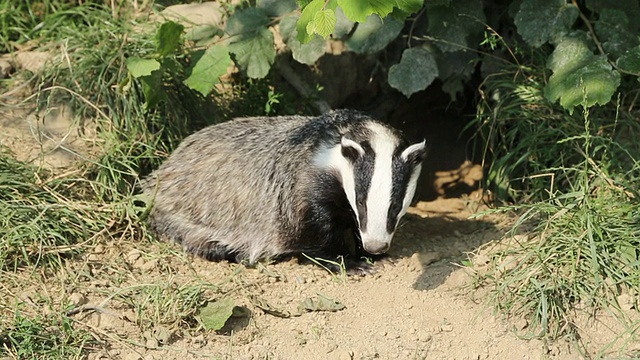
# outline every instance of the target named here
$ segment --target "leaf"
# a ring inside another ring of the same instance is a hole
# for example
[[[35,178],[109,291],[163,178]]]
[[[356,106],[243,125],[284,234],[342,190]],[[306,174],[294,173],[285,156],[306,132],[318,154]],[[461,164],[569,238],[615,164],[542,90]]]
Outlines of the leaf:
[[[322,37],[326,39],[334,30],[336,23],[336,15],[334,11],[330,9],[326,9],[316,13],[314,16],[313,22],[309,24],[314,24],[312,32],[307,27],[307,31],[309,35],[316,33]]]
[[[180,38],[184,30],[184,26],[180,24],[176,23],[172,21],[168,21],[161,25],[156,36],[157,44],[157,51],[160,56],[166,56],[173,53],[177,49],[181,42]]]
[[[139,78],[142,86],[142,90],[145,97],[145,105],[146,109],[150,109],[155,107],[162,101],[166,100],[167,96],[166,92],[165,92],[162,80],[163,72],[160,68],[159,70],[153,71],[149,76],[143,76]]]
[[[294,11],[297,7],[296,0],[257,0],[256,7],[262,10],[270,17],[279,17],[283,15]]]
[[[406,49],[402,55],[400,63],[392,66],[389,71],[389,84],[394,88],[400,91],[407,97],[418,91],[426,89],[434,80],[439,75],[437,64],[435,59],[430,51],[421,47]]]
[[[373,15],[368,17],[364,23],[360,23],[349,39],[345,42],[348,48],[355,52],[365,54],[373,54],[383,49],[392,41],[397,38],[403,27],[403,23],[397,20],[392,17],[388,17],[382,20],[377,16]]]
[[[410,14],[414,13],[418,11],[422,8],[424,4],[424,0],[396,0],[397,6],[399,9],[409,14]]]
[[[298,17],[296,14],[282,19],[280,23],[280,33],[285,43],[292,53],[293,58],[298,62],[309,65],[313,65],[321,56],[325,54],[326,41],[317,35],[313,37],[313,39],[307,43],[301,44],[297,37],[296,24]]]
[[[609,102],[620,83],[620,74],[611,67],[605,56],[596,56],[589,50],[586,38],[582,33],[576,33],[563,39],[558,45],[549,59],[548,67],[554,71],[544,90],[545,97],[551,101],[559,100],[561,105],[571,113],[576,105],[581,105],[586,108],[598,104],[603,105]]]
[[[598,20],[595,23],[595,29],[600,41],[601,41],[604,49],[608,55],[618,59],[624,52],[638,44],[638,39],[631,27],[626,13],[622,10],[610,9],[604,9],[600,12]]]
[[[356,22],[365,22],[369,16],[373,14],[377,15],[381,18],[384,18],[392,12],[394,7],[394,2],[387,0],[337,0],[338,6],[340,6],[347,17],[349,19]]]
[[[149,76],[154,71],[159,70],[161,66],[159,62],[154,59],[148,59],[137,57],[131,57],[126,59],[126,64],[127,68],[133,77],[137,78],[145,76]]]
[[[636,0],[586,0],[585,4],[588,9],[596,13],[600,13],[608,9],[618,10],[622,11],[626,14],[628,19],[636,19],[640,18],[640,3]],[[636,21],[632,21],[630,24],[631,29],[635,32],[640,28],[640,22]]]
[[[324,0],[314,0],[303,8],[301,15],[299,19],[296,27],[297,35],[298,40],[303,44],[309,42],[313,37],[306,31],[312,21],[313,22],[314,17],[317,12],[321,11],[324,5]]]
[[[219,82],[219,77],[225,74],[231,62],[227,46],[217,45],[210,47],[204,51],[201,50],[193,55],[193,61],[191,66],[186,72],[191,75],[183,81],[188,87],[199,92],[204,96],[208,95],[216,84]]]
[[[484,28],[485,17],[481,2],[474,0],[459,0],[447,5],[436,5],[436,3],[427,2],[428,30],[429,35],[439,40],[435,45],[444,52],[449,52],[467,49],[475,49],[478,45],[481,39],[472,39],[473,36],[479,36]]]
[[[347,18],[341,8],[338,7],[335,11],[337,22],[336,20],[336,25],[334,29],[333,36],[336,39],[341,39],[350,33],[353,29],[355,23]]]
[[[626,51],[620,58],[618,58],[616,62],[617,66],[626,71],[634,73],[640,75],[640,46],[636,46],[636,47]]]
[[[228,319],[232,316],[235,305],[234,300],[227,298],[213,302],[208,302],[204,307],[200,309],[198,316],[199,319],[207,330],[220,330],[225,324]]]
[[[555,41],[570,31],[571,28],[579,14],[579,10],[572,4],[566,2],[566,0],[524,0],[521,5],[514,20],[519,33],[527,43],[535,47],[539,47],[549,41]]]
[[[455,100],[458,93],[462,92],[464,88],[463,84],[470,80],[479,57],[477,53],[470,51],[455,51],[453,52],[447,52],[439,54],[436,58],[438,66],[438,77],[443,81],[442,90],[449,94],[452,100]]]
[[[246,70],[247,74],[250,78],[262,78],[267,75],[275,59],[275,50],[273,33],[266,27],[269,23],[269,19],[265,13],[261,10],[256,8],[251,8],[235,12],[229,19],[227,24],[226,31],[230,36],[229,43],[229,51],[234,54],[237,62],[240,67]]]
[[[298,308],[299,312],[308,311],[306,312],[315,311],[329,311],[333,312],[341,310],[346,307],[341,303],[322,294],[318,293],[315,298],[306,298],[300,303]]]

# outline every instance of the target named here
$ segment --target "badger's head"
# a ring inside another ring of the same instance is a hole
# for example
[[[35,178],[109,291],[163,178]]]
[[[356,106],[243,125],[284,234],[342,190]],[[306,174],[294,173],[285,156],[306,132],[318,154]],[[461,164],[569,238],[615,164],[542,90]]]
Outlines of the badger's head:
[[[405,214],[414,196],[422,162],[426,154],[425,141],[410,145],[395,131],[377,122],[367,121],[360,126],[346,132],[340,139],[340,143],[332,147],[330,157],[325,159],[337,174],[349,203],[355,215],[358,229],[364,250],[372,254],[383,254],[389,249],[394,233],[401,217]]]

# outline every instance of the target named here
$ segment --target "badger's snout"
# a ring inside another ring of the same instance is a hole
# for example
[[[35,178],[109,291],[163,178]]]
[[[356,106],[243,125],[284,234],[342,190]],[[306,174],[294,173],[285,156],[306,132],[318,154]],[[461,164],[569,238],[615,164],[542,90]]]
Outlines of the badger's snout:
[[[371,254],[376,255],[385,253],[389,250],[390,244],[389,242],[377,241],[369,241],[365,243],[363,243],[363,247],[365,251]]]

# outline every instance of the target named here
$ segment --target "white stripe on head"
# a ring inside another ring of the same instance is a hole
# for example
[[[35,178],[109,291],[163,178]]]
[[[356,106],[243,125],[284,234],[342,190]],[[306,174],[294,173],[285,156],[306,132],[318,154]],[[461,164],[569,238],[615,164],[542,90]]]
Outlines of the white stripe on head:
[[[367,218],[366,229],[363,229],[361,233],[363,245],[366,250],[366,243],[371,241],[375,242],[390,243],[393,234],[387,233],[387,223],[389,209],[391,205],[391,200],[393,184],[392,173],[392,166],[393,156],[399,142],[397,137],[387,128],[377,123],[372,122],[367,124],[367,128],[373,133],[370,142],[375,158],[372,177],[367,198]]]
[[[355,182],[353,165],[342,155],[342,144],[321,147],[313,159],[313,164],[319,168],[336,170],[348,200],[350,204],[355,204],[356,202]],[[345,140],[354,144],[347,143],[350,145],[356,144],[355,150],[365,152],[360,145],[350,140],[342,138],[343,143]],[[356,216],[356,219],[359,219],[357,210],[358,209],[352,206]]]
[[[397,225],[402,217],[405,215],[414,197],[417,185],[417,181],[421,173],[422,164],[417,164],[413,169],[408,182],[407,187],[403,201],[402,209],[398,216],[396,224]]]

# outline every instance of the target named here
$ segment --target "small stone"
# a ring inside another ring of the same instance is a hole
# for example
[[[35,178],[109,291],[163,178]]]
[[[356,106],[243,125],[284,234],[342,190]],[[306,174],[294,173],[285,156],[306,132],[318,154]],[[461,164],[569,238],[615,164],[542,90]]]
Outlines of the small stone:
[[[527,320],[523,318],[519,319],[514,325],[516,329],[516,330],[520,331],[525,329],[529,325]]]
[[[123,360],[143,360],[142,356],[136,353],[129,353],[122,357]]]
[[[98,244],[94,247],[93,252],[95,254],[100,254],[104,253],[105,249],[104,245],[100,244]]]
[[[456,237],[462,237],[462,233],[461,235],[460,231],[456,230],[453,231],[455,232],[453,232]]]
[[[142,254],[140,250],[136,249],[132,249],[126,256],[127,260],[129,263],[134,263],[140,258]]]
[[[152,259],[152,260],[145,262],[140,266],[139,267],[140,269],[145,271],[149,271],[157,267],[158,261],[158,259]]]
[[[0,79],[4,79],[9,77],[10,75],[14,70],[13,64],[7,60],[5,59],[0,59]]]
[[[68,300],[75,306],[73,307],[78,307],[88,303],[88,299],[83,294],[79,293],[72,293],[68,298]]]
[[[97,254],[91,254],[87,256],[87,261],[92,262],[97,262],[101,260],[101,257]]]
[[[296,283],[300,284],[304,284],[306,283],[306,279],[303,276],[297,275],[296,274],[295,279]]]

